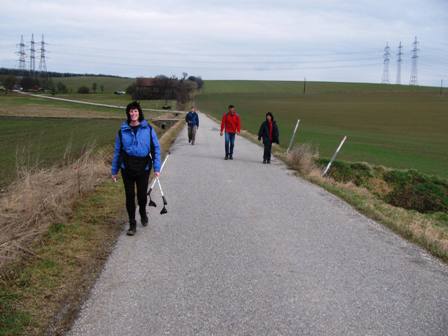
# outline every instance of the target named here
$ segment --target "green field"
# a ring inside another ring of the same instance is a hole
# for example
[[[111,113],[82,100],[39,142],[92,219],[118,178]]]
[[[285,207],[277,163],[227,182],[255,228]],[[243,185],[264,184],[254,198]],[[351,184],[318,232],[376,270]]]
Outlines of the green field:
[[[103,85],[104,87],[104,93],[112,93],[118,90],[126,90],[127,87],[135,81],[135,78],[114,77],[96,76],[78,76],[74,77],[55,77],[51,79],[55,82],[53,83],[61,82],[65,84],[70,91],[75,94],[80,86],[86,86],[92,89],[92,84],[95,83],[97,84],[97,92],[101,94],[100,86]]]
[[[266,112],[271,111],[278,121],[281,137],[281,145],[286,147],[297,119],[302,119],[296,141],[312,143],[319,147],[321,157],[330,157],[343,136],[347,135],[348,139],[338,158],[351,161],[363,161],[398,168],[414,168],[427,173],[448,177],[448,95],[440,96],[437,88],[371,84],[308,82],[306,94],[303,94],[303,82],[247,81],[206,81],[203,91],[196,100],[199,109],[216,117],[220,118],[230,104],[235,105],[242,119],[243,128],[256,134]]]
[[[0,168],[2,172],[0,176],[0,188],[4,188],[17,177],[16,166],[41,167],[47,167],[59,163],[62,159],[67,146],[71,145],[72,155],[76,157],[84,146],[94,143],[99,147],[105,145],[112,144],[115,132],[118,130],[120,122],[125,119],[125,110],[121,109],[93,106],[69,102],[51,100],[44,98],[28,96],[15,93],[9,93],[5,95],[0,95]],[[133,99],[128,95],[116,95],[112,93],[82,94],[73,93],[62,95],[57,94],[56,97],[122,106],[126,105]],[[105,84],[105,91],[115,89],[116,84],[127,86],[134,79],[128,79],[105,77],[75,77],[71,78],[62,78],[75,86],[82,85],[89,85],[94,82]],[[159,109],[163,106],[164,100],[141,101],[143,108],[149,108]],[[144,116],[148,119],[160,116],[160,112],[150,112],[146,111]],[[169,102],[174,106],[175,102]]]
[[[23,95],[14,93],[10,93],[6,95],[0,95],[0,115],[26,115],[27,111],[37,107],[43,109],[48,108],[49,110],[66,109],[70,109],[73,117],[77,117],[77,112],[89,111],[92,116],[105,117],[125,117],[124,109],[119,109],[106,107],[94,106],[54,100],[49,99]],[[132,97],[128,95],[100,94],[57,94],[55,97],[79,100],[90,102],[114,105],[121,106],[125,106],[132,101]],[[161,109],[165,101],[157,100],[146,100],[141,102],[142,107],[148,109]],[[161,114],[157,112],[146,112],[144,117],[151,118]],[[170,105],[175,107],[175,102],[169,101]]]
[[[4,187],[15,179],[17,162],[21,166],[35,167],[33,166],[47,167],[61,161],[68,146],[70,146],[72,156],[76,157],[82,150],[86,146],[94,144],[99,147],[113,144],[115,134],[119,128],[120,120],[96,119],[21,118],[9,117],[0,117],[0,151],[1,155],[0,166],[0,187]]]

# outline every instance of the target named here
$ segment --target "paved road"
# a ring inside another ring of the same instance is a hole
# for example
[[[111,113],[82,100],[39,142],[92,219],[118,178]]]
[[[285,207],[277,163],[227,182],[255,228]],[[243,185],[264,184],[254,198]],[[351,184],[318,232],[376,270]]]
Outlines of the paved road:
[[[139,229],[135,237],[121,236],[100,277],[72,330],[71,335],[334,335],[448,335],[448,268],[423,251],[361,215],[341,201],[319,188],[292,175],[283,164],[275,160],[270,166],[261,164],[262,149],[242,138],[237,138],[234,161],[223,161],[223,141],[214,122],[202,115],[196,146],[187,145],[185,130],[174,146],[162,180],[169,203],[167,215],[161,216],[151,208],[149,227]]]

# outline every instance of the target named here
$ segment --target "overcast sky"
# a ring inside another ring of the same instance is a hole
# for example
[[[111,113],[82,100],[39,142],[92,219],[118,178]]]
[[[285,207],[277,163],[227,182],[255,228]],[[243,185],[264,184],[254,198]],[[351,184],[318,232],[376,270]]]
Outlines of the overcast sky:
[[[419,41],[419,83],[426,85],[439,85],[441,78],[448,82],[448,0],[315,0],[311,1],[291,0],[229,0],[225,1],[205,0],[187,1],[173,0],[151,1],[121,0],[69,0],[38,0],[34,1],[14,0],[0,0],[0,67],[18,67],[17,44],[22,33],[28,46],[32,32],[38,42],[44,33],[48,48],[47,69],[53,71],[112,74],[125,76],[180,75],[184,72],[201,76],[205,79],[249,79],[306,80],[380,82],[383,68],[383,50],[387,41],[391,47],[390,80],[396,82],[396,57],[398,42],[403,42],[402,83],[408,84],[410,79],[412,43],[416,35]],[[37,54],[36,67],[40,63]]]

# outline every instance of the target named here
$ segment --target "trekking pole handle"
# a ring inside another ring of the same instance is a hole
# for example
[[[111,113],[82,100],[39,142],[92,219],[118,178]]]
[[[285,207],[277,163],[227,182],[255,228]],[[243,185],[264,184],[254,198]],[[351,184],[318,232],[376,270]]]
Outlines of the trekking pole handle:
[[[168,153],[165,158],[162,164],[160,171],[160,173],[162,172],[165,165],[170,154],[171,153]],[[148,190],[148,195],[150,194],[155,185],[157,178],[154,178],[150,187],[149,192]]]
[[[159,178],[156,178],[156,180],[158,184],[160,191],[162,195],[162,198],[164,198],[164,193],[161,185],[160,182]]]

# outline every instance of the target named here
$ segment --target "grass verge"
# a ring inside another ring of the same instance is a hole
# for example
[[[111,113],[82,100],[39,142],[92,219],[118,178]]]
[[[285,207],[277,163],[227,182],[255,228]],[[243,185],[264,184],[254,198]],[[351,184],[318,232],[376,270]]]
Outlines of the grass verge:
[[[318,164],[327,162],[319,160],[309,161],[310,157],[316,157],[315,151],[304,155],[300,149],[297,153],[293,150],[287,158],[283,152],[276,155],[282,159],[302,177],[322,187],[333,194],[341,198],[368,217],[386,226],[403,237],[427,249],[430,253],[446,262],[448,261],[448,216],[443,207],[445,196],[437,194],[442,188],[446,188],[447,183],[439,178],[424,175],[415,171],[400,171],[383,167],[377,167],[362,163],[351,163],[336,161],[327,178],[321,176],[323,166]],[[408,188],[420,190],[420,193],[402,192]],[[423,178],[417,182],[413,179],[414,175]],[[302,157],[297,157],[297,154],[303,156],[305,162],[301,164]],[[395,205],[398,198],[401,206]],[[394,176],[395,180],[387,180]],[[412,207],[402,207],[406,204]],[[406,176],[406,182],[402,177]]]
[[[27,257],[11,264],[2,271],[0,278],[0,335],[61,335],[71,326],[82,303],[101,270],[121,230],[125,219],[123,183],[112,183],[105,177],[102,183],[75,203],[73,211],[68,219],[56,221],[49,225],[46,233],[38,240],[26,247]],[[180,121],[164,133],[160,140],[163,151],[167,152],[184,125],[184,121]]]

